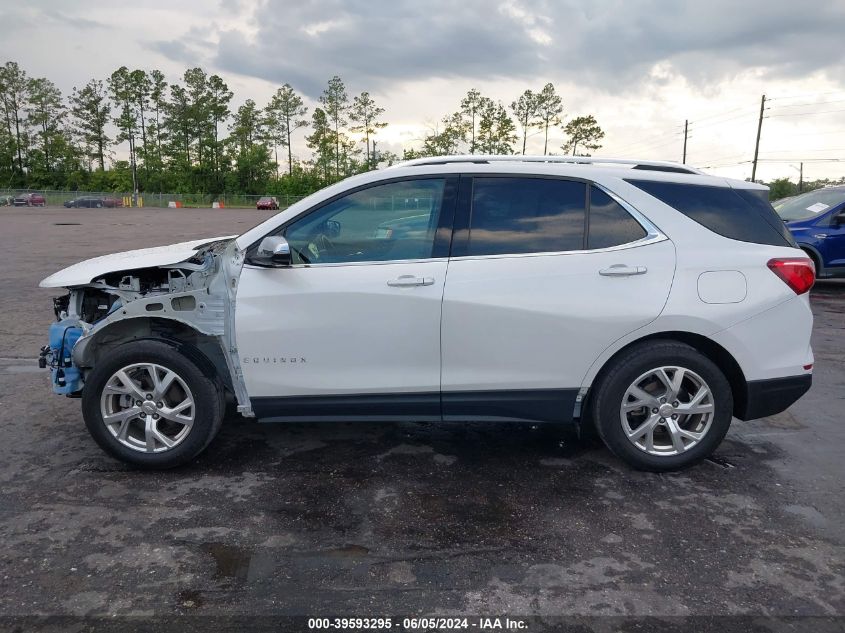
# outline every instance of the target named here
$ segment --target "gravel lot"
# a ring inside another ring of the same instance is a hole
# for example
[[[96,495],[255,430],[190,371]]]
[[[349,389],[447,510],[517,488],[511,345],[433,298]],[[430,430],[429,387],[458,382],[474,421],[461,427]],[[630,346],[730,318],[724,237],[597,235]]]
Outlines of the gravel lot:
[[[53,317],[49,292],[36,287],[41,277],[81,259],[114,251],[242,232],[270,214],[245,210],[47,209],[0,209],[0,446],[0,616],[43,614],[92,615],[206,614],[360,616],[425,614],[679,616],[734,614],[761,616],[845,616],[845,363],[845,283],[821,282],[814,291],[816,369],[813,390],[787,412],[768,419],[736,423],[713,460],[682,474],[655,475],[631,471],[596,443],[580,442],[564,428],[511,424],[323,424],[261,425],[238,419],[228,420],[211,448],[192,466],[165,473],[134,472],[104,455],[90,439],[82,423],[79,401],[51,395],[47,373],[33,362]]]

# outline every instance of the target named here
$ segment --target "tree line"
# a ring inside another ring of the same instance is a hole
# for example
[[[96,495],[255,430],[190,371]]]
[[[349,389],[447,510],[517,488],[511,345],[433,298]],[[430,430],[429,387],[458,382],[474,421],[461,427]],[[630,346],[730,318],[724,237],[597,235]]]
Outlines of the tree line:
[[[263,107],[250,98],[233,110],[233,94],[222,77],[199,68],[189,68],[177,82],[169,83],[161,71],[120,67],[104,80],[95,78],[65,96],[48,78],[32,78],[14,61],[0,67],[0,187],[13,188],[193,193],[306,194],[345,177],[403,159],[461,153],[480,154],[525,154],[529,135],[543,134],[544,153],[550,153],[549,132],[559,126],[567,136],[562,152],[581,155],[599,148],[604,133],[592,115],[574,117],[564,124],[563,100],[551,82],[538,91],[527,90],[507,107],[472,88],[460,102],[458,109],[430,128],[416,149],[404,149],[402,157],[377,148],[378,133],[386,127],[385,111],[366,90],[351,98],[340,76],[331,77],[312,111],[289,83],[279,87]],[[295,157],[292,147],[299,134],[312,154],[307,157]],[[116,159],[118,147],[127,158]]]

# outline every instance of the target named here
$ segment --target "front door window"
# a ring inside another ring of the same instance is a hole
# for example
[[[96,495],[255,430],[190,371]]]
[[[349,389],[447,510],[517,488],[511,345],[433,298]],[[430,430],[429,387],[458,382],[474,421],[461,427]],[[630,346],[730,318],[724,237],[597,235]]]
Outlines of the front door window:
[[[442,204],[445,180],[440,178],[401,181],[379,185],[355,192],[333,201],[290,224],[283,233],[291,246],[294,264],[311,264],[391,261],[428,258],[432,256],[435,235]]]

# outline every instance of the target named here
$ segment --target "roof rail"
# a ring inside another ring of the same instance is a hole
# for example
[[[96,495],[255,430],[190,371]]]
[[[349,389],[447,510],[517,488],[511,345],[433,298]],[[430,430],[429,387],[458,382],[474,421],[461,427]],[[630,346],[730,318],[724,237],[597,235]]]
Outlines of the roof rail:
[[[566,156],[555,156],[493,155],[450,155],[413,159],[395,164],[393,167],[426,166],[459,163],[468,163],[483,164],[511,162],[524,163],[579,164],[618,166],[626,166],[633,169],[705,175],[703,172],[683,164],[669,161],[636,160],[598,157]]]

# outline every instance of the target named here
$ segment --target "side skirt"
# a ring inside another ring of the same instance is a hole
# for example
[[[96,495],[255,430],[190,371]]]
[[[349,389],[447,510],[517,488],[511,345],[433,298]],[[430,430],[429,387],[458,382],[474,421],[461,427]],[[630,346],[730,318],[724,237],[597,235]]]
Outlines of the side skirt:
[[[480,421],[508,421],[564,423],[572,421],[578,389],[544,389],[536,390],[475,391],[463,392],[335,395],[267,397],[251,398],[251,406],[260,422],[347,421],[440,421],[457,422]]]

